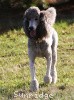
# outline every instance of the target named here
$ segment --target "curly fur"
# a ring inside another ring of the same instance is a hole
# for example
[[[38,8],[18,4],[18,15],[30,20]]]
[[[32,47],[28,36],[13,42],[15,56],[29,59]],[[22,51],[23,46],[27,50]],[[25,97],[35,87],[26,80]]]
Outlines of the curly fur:
[[[38,39],[39,37],[40,39],[48,35],[49,34],[47,31],[46,27],[49,28],[47,27],[49,25],[52,26],[55,23],[55,18],[56,18],[56,10],[52,7],[47,9],[46,11],[40,11],[38,7],[30,7],[29,9],[26,10],[24,15],[24,22],[23,22],[24,29],[26,34],[29,38],[32,38],[29,33],[30,32],[28,28],[29,27],[29,19],[34,18],[34,17],[36,18],[37,17],[38,18],[38,25],[36,30],[36,36],[34,37],[34,39]],[[46,26],[47,25],[47,26]]]
[[[30,61],[30,65],[31,77],[32,78],[31,83],[31,90],[34,91],[38,90],[39,87],[38,82],[36,78],[35,71],[34,63],[35,59],[37,56],[40,57],[45,57],[47,61],[47,69],[46,74],[44,78],[44,82],[47,83],[56,83],[57,79],[57,73],[55,65],[56,65],[57,57],[57,49],[58,41],[58,37],[57,33],[53,27],[53,25],[55,22],[56,16],[56,12],[55,8],[52,7],[47,9],[48,10],[39,11],[41,10],[37,7],[31,7],[29,8],[25,11],[23,25],[25,33],[28,37],[28,53]]]

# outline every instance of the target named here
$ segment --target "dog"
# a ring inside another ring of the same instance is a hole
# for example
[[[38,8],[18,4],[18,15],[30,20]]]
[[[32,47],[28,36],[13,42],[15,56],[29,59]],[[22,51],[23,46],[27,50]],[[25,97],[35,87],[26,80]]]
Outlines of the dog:
[[[58,37],[57,33],[53,27],[54,22],[55,24],[56,16],[56,9],[53,7],[51,7],[46,10],[39,11],[41,10],[37,7],[34,6],[29,8],[25,11],[24,15],[23,26],[26,36],[27,34],[28,40],[28,52],[30,63],[31,80],[30,89],[31,91],[35,91],[39,90],[39,84],[36,78],[35,69],[34,64],[36,56],[37,57],[45,57],[47,61],[47,66],[46,75],[44,77],[44,82],[47,83],[56,83],[57,81],[57,73],[56,69],[57,55],[58,38]]]

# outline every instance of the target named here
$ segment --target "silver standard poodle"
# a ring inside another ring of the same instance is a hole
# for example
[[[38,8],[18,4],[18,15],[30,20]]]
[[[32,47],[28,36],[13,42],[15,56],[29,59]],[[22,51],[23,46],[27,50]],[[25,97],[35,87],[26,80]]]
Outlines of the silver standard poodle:
[[[46,10],[40,11],[41,10],[37,7],[31,7],[29,8],[25,11],[23,25],[26,36],[27,34],[28,40],[28,53],[30,61],[30,66],[31,78],[31,82],[30,87],[31,91],[35,91],[39,89],[39,84],[36,78],[35,69],[34,64],[36,56],[37,57],[45,57],[47,61],[47,67],[46,74],[44,78],[44,82],[47,83],[56,83],[57,79],[57,73],[56,69],[55,65],[56,67],[57,55],[57,49],[58,41],[58,37],[57,33],[53,27],[53,25],[55,22],[56,16],[56,12],[55,8],[51,7]]]

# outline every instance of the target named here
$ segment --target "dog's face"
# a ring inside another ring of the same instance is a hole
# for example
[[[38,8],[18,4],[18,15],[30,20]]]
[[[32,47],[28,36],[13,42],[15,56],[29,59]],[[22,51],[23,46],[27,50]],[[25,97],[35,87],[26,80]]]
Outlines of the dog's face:
[[[46,31],[47,27],[46,29],[47,25],[51,25],[52,26],[53,25],[55,21],[56,13],[55,9],[53,8],[52,7],[47,9],[48,10],[40,11],[41,10],[37,7],[31,7],[25,11],[23,24],[24,30],[26,34],[29,38],[36,38],[34,39],[38,38],[43,37],[44,34],[44,37],[46,33],[47,35],[47,29]]]
[[[28,31],[30,37],[35,37],[36,35],[36,30],[39,23],[40,10],[36,7],[32,7],[32,9],[30,6],[30,9],[27,9],[24,16],[24,24],[26,24]]]

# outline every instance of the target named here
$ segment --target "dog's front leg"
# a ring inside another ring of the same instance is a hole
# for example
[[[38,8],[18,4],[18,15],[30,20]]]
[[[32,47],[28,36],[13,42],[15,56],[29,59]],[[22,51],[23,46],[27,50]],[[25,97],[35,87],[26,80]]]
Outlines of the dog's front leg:
[[[35,71],[34,63],[34,59],[30,58],[30,66],[31,78],[32,78],[31,81],[30,90],[33,91],[37,91],[39,88],[39,84],[36,78]]]
[[[51,83],[52,81],[51,70],[52,58],[52,51],[50,54],[48,53],[46,58],[47,60],[47,69],[46,74],[44,78],[44,82],[47,83]]]

